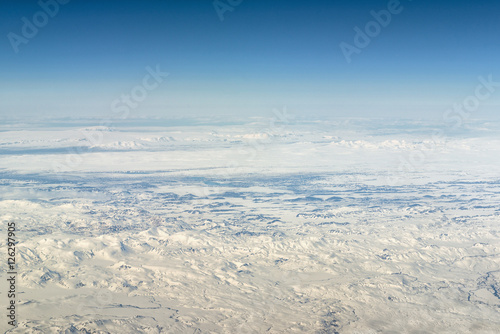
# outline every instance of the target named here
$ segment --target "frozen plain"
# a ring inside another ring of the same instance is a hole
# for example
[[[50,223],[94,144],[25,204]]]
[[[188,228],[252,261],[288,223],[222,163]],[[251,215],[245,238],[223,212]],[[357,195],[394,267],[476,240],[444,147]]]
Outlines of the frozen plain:
[[[0,327],[12,333],[439,333],[500,333],[500,123],[475,121],[456,128],[437,122],[354,119],[316,121],[256,118],[249,120],[144,120],[115,121],[113,126],[95,126],[100,120],[73,119],[34,121],[5,121],[0,130],[0,214],[3,234],[8,221],[16,221],[19,232],[19,327],[9,330],[4,319]],[[3,304],[7,299],[3,279],[0,294]]]

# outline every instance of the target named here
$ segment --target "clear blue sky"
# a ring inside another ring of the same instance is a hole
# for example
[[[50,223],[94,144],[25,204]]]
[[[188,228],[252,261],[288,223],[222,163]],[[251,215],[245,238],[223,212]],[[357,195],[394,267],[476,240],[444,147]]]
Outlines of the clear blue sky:
[[[362,28],[373,19],[369,11],[387,9],[388,1],[313,0],[305,1],[283,0],[244,0],[231,11],[226,11],[222,22],[211,0],[133,1],[74,0],[60,6],[58,13],[25,44],[19,44],[17,54],[8,37],[10,32],[22,36],[23,16],[31,22],[41,8],[37,1],[1,0],[0,5],[0,115],[61,115],[65,116],[110,115],[110,104],[142,83],[148,65],[154,69],[157,64],[170,75],[131,111],[130,116],[159,115],[169,117],[183,114],[206,115],[217,114],[266,115],[274,108],[285,106],[296,114],[321,113],[336,116],[398,116],[441,115],[444,109],[474,93],[478,76],[492,75],[500,82],[500,1],[447,1],[401,0],[401,10],[359,54],[353,54],[351,63],[347,62],[339,46],[343,41],[354,46],[355,26]],[[498,112],[500,105],[500,87],[490,98],[482,103],[478,113]]]

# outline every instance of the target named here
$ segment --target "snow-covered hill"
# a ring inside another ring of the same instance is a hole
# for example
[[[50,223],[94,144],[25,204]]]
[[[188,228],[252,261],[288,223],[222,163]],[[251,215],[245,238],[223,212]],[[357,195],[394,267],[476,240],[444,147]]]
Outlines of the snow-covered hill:
[[[8,333],[444,333],[498,333],[500,329],[500,211],[499,139],[489,124],[432,138],[433,125],[409,123],[405,127],[373,122],[345,120],[319,123],[297,122],[269,130],[267,123],[170,127],[97,129],[93,127],[8,129],[0,133],[0,173],[2,234],[8,221],[15,221],[18,229],[19,287],[19,326]],[[1,292],[5,302],[6,284],[2,278]],[[0,266],[3,278],[7,267]],[[0,328],[9,329],[3,320]]]

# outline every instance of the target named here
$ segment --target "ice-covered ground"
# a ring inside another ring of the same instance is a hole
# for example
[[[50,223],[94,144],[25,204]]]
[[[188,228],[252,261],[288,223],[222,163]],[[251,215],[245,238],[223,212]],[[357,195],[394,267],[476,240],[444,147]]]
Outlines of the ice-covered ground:
[[[113,126],[96,126],[97,120],[5,121],[0,130],[0,216],[4,235],[7,221],[17,222],[19,270],[19,326],[9,333],[480,333],[500,333],[500,124],[491,122],[472,122],[459,128],[431,122],[349,119],[323,121],[287,120],[258,118],[245,121],[214,121],[152,120],[116,121]],[[0,295],[6,303],[6,284],[2,278]],[[0,322],[0,329],[9,330],[5,320]],[[4,278],[6,266],[0,266]]]

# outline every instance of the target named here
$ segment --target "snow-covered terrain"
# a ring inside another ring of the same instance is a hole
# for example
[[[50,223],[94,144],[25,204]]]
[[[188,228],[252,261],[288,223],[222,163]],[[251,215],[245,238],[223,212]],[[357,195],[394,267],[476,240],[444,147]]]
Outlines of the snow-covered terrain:
[[[474,121],[458,129],[432,122],[349,119],[322,121],[286,120],[257,118],[250,121],[204,122],[156,120],[115,121],[114,126],[99,126],[96,120],[20,121],[5,122],[0,129],[0,218],[4,235],[6,222],[15,221],[18,229],[19,293],[19,327],[10,329],[5,320],[0,322],[0,328],[11,333],[434,333],[500,333],[500,123]],[[0,297],[5,302],[6,281],[2,278]],[[0,266],[4,278],[6,266]]]

